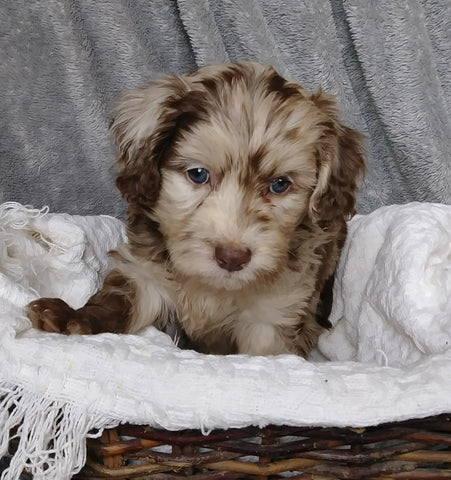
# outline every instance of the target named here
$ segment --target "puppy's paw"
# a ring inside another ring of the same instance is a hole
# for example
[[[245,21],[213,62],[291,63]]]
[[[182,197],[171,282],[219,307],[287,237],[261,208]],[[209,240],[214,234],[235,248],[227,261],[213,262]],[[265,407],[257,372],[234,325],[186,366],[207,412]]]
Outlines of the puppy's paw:
[[[92,330],[89,320],[80,313],[73,309],[62,300],[57,298],[41,298],[28,304],[27,309],[27,315],[35,328],[43,331],[60,333],[68,335],[71,334],[91,334]]]

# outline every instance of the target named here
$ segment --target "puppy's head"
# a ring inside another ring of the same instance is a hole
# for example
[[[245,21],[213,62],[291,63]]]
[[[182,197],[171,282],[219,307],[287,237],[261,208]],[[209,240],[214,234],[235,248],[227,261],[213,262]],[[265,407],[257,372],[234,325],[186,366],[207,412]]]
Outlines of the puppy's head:
[[[364,166],[359,134],[340,124],[333,99],[320,91],[310,96],[298,83],[285,80],[273,68],[253,63],[206,66],[182,77],[165,76],[125,95],[116,110],[112,130],[118,144],[120,169],[116,184],[129,204],[129,212],[146,217],[160,236],[174,271],[218,288],[237,289],[254,282],[269,281],[281,271],[288,260],[293,238],[304,223],[319,225],[332,233],[342,229],[346,219],[354,213],[356,178]]]

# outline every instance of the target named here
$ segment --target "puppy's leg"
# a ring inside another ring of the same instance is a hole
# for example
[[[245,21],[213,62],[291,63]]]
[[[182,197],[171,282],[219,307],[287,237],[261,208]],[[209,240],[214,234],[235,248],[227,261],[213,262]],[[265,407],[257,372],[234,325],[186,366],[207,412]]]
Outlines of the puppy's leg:
[[[27,314],[35,328],[46,331],[67,334],[95,334],[104,332],[123,333],[127,332],[130,326],[132,305],[135,291],[132,283],[119,270],[112,270],[105,279],[102,289],[90,298],[84,307],[76,310],[67,305],[63,300],[55,298],[41,298],[30,303],[27,308]]]

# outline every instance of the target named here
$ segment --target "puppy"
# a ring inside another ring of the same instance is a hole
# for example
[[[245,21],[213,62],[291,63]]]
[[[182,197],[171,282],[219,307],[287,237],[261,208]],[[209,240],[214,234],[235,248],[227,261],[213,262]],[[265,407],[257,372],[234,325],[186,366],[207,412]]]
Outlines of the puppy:
[[[356,180],[364,168],[362,135],[340,124],[334,99],[321,91],[310,94],[297,83],[285,80],[273,68],[255,63],[208,65],[181,77],[164,76],[124,95],[116,109],[111,129],[119,151],[117,186],[128,203],[127,218],[128,243],[111,252],[113,265],[101,289],[82,308],[75,310],[59,299],[43,298],[28,305],[28,315],[35,327],[49,332],[96,334],[101,332],[134,333],[150,324],[163,329],[170,318],[176,319],[193,348],[206,353],[265,355],[291,353],[306,356],[315,344],[330,311],[332,278],[346,235],[346,222],[355,212]]]

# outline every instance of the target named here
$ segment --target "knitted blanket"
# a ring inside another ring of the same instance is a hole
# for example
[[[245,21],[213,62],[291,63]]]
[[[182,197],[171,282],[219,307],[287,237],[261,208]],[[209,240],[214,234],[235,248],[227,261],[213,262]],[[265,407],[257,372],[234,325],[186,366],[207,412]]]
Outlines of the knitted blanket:
[[[417,203],[382,208],[366,216],[357,216],[349,224],[350,232],[337,273],[335,300],[331,317],[334,328],[321,336],[318,349],[309,360],[290,355],[263,357],[204,355],[178,348],[168,335],[150,327],[135,335],[64,336],[33,330],[23,312],[26,303],[40,296],[60,296],[75,307],[82,305],[99,286],[108,265],[107,250],[124,240],[123,225],[116,219],[104,216],[85,217],[56,214],[8,203],[0,207],[0,454],[4,455],[12,435],[21,438],[9,469],[2,474],[2,480],[18,479],[23,468],[27,468],[35,479],[64,480],[79,471],[85,462],[85,438],[122,422],[146,424],[171,430],[200,427],[206,434],[210,429],[273,424],[339,426],[364,426],[451,411],[451,349],[451,206]]]

